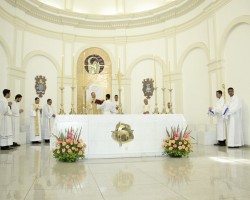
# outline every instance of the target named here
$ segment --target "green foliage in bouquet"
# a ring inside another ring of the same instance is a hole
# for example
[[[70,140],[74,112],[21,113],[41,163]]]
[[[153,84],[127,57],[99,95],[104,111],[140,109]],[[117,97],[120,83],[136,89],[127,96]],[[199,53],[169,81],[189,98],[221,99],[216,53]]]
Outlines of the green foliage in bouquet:
[[[183,130],[184,129],[179,129],[179,126],[176,128],[171,127],[171,131],[168,131],[166,128],[167,135],[167,139],[164,139],[163,142],[162,146],[164,149],[164,153],[167,154],[172,157],[179,157],[188,156],[192,150],[192,145],[190,141],[191,140],[191,136],[190,135],[191,131],[187,131],[187,128]]]
[[[81,128],[79,131],[78,128],[75,132],[72,128],[70,129],[66,129],[65,132],[60,132],[58,136],[54,135],[55,136],[57,140],[56,145],[56,149],[53,149],[53,156],[60,161],[67,162],[75,162],[79,159],[83,159],[85,157],[84,153],[85,153],[86,144],[84,143],[82,139],[80,139],[81,133]]]

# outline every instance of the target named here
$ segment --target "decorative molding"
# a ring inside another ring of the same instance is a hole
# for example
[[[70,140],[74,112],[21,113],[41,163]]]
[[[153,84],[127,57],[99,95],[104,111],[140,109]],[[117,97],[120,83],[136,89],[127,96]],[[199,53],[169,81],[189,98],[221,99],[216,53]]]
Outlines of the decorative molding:
[[[177,24],[174,30],[174,27],[170,27],[160,30],[155,30],[155,32],[151,33],[144,32],[144,33],[138,35],[122,36],[115,36],[115,35],[104,37],[78,35],[74,32],[75,33],[67,33],[57,32],[57,30],[47,30],[43,28],[36,26],[25,20],[14,16],[0,6],[0,15],[5,19],[14,25],[18,26],[21,29],[32,32],[39,35],[46,36],[52,38],[58,39],[62,39],[65,41],[72,41],[72,38],[74,38],[76,42],[82,42],[93,43],[91,42],[100,43],[122,43],[135,42],[156,39],[171,36],[176,32],[177,33],[182,32],[195,26],[204,21],[208,17],[212,15],[219,9],[231,1],[232,0],[221,0],[219,1],[215,1],[207,6],[201,13],[197,15],[193,18],[188,21],[178,25]],[[4,0],[8,2],[12,2],[16,0]],[[123,28],[131,28],[127,26]],[[24,1],[17,1],[20,2],[26,2]],[[106,17],[105,20],[109,20]]]
[[[69,10],[64,10],[53,7],[42,3],[36,0],[17,1],[15,0],[4,0],[13,6],[19,8],[27,14],[36,18],[53,23],[64,25],[72,26],[80,28],[95,29],[110,29],[131,28],[145,26],[164,22],[171,19],[182,16],[188,13],[200,5],[206,1],[204,0],[176,0],[170,3],[165,5],[158,8],[147,11],[136,13],[129,14],[111,15],[103,15],[85,14],[81,13],[73,12]]]

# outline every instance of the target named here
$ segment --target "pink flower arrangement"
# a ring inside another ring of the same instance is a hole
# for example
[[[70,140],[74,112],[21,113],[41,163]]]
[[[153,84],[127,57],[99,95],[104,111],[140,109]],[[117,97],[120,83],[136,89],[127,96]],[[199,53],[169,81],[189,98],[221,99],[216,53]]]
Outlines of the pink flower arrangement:
[[[187,131],[187,127],[185,130],[181,129],[179,129],[179,125],[177,128],[173,128],[172,126],[170,133],[166,128],[167,135],[167,139],[164,139],[163,142],[162,146],[164,149],[164,153],[170,155],[168,156],[177,157],[188,156],[191,151],[192,153],[192,145],[190,141],[190,135],[191,131]]]
[[[70,129],[65,131],[64,133],[62,132],[59,133],[59,136],[57,136],[53,134],[56,138],[57,140],[56,145],[57,143],[56,149],[54,149],[52,150],[53,154],[54,157],[60,161],[69,162],[75,162],[79,159],[83,159],[85,156],[84,154],[86,146],[87,146],[80,137],[81,135],[81,130],[76,130],[75,132],[72,128]]]

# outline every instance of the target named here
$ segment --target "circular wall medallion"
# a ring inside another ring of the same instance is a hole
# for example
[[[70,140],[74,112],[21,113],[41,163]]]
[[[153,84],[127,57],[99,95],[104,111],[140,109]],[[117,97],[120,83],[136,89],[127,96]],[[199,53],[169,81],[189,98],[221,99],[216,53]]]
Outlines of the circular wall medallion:
[[[86,71],[90,74],[98,74],[102,72],[104,68],[104,61],[102,57],[98,55],[94,54],[93,55],[89,55],[85,60],[84,63],[84,67]]]

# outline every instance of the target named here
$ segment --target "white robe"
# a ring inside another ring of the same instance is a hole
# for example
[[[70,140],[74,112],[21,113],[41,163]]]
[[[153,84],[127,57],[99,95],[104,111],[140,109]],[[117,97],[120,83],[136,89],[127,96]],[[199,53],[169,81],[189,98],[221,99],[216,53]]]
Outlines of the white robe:
[[[150,115],[150,105],[149,104],[145,105],[144,103],[143,108],[143,113],[148,112],[149,112]]]
[[[1,147],[13,145],[13,139],[12,128],[11,117],[12,113],[10,107],[8,106],[8,102],[6,98],[1,98],[0,101],[0,145]]]
[[[43,133],[42,137],[44,140],[48,140],[50,139],[55,118],[51,116],[55,114],[53,107],[47,104],[46,104],[43,109]]]
[[[228,103],[227,104],[228,112],[224,115],[226,116],[224,117],[228,119],[228,138],[227,145],[230,147],[244,146],[243,132],[242,121],[242,106],[239,98],[235,95],[232,97],[230,97],[230,99]]]
[[[218,141],[222,141],[226,140],[226,128],[225,119],[223,118],[224,104],[224,98],[220,97],[222,98],[218,99],[215,106],[212,110],[214,114],[211,116],[216,116],[217,118],[217,139]]]
[[[100,106],[99,109],[103,110],[103,114],[112,114],[117,113],[117,111],[114,104],[109,100],[104,101]]]
[[[20,143],[20,112],[19,114],[20,107],[20,103],[16,102],[13,102],[12,107],[11,105],[12,115],[12,122],[13,138],[13,142]]]
[[[35,112],[34,106],[40,109],[41,109],[40,105],[38,104],[34,104],[36,105],[32,105],[30,111],[30,118],[31,116],[30,125],[30,141],[32,142],[37,141],[41,141],[41,123],[40,110],[36,111]],[[37,131],[36,128],[35,121],[36,123],[36,116],[38,121]],[[36,130],[38,134],[36,136]]]

